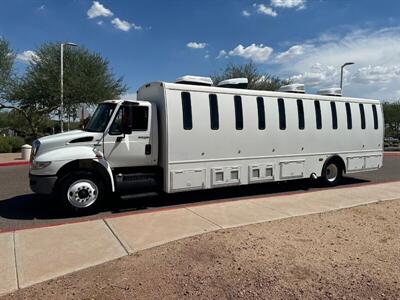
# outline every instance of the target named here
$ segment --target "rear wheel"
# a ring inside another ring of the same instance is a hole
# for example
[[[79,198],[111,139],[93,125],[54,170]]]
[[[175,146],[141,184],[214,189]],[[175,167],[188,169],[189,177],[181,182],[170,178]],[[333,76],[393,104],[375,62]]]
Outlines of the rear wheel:
[[[97,208],[104,198],[106,190],[105,190],[103,181],[94,174],[90,172],[85,172],[79,171],[77,172],[73,172],[64,177],[61,181],[59,187],[59,196],[66,206],[69,209],[75,212],[81,213],[94,211]]]
[[[325,185],[328,186],[335,186],[341,181],[343,173],[343,170],[340,164],[336,161],[328,161],[328,162],[324,167],[322,174],[322,178]]]

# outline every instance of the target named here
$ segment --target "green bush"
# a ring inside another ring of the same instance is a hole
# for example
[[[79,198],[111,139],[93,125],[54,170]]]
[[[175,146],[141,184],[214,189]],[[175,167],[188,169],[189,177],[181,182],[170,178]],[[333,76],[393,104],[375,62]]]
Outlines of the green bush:
[[[20,152],[21,150],[22,145],[26,144],[25,143],[25,140],[21,137],[15,136],[11,136],[13,137],[6,137],[8,141],[8,142],[12,149],[11,151],[14,152]]]
[[[21,150],[22,145],[26,144],[25,143],[25,141],[23,138],[15,136],[16,137],[1,137],[0,135],[0,153],[20,152]]]
[[[5,137],[0,137],[0,153],[8,153],[12,151],[12,149],[11,145],[10,145]]]

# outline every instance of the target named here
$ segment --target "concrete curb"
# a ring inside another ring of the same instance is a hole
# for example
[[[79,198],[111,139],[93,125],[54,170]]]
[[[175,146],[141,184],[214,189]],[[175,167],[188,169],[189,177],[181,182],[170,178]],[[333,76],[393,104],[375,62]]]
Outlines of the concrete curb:
[[[321,190],[305,193],[282,195],[275,197],[259,197],[219,203],[210,203],[182,208],[182,207],[139,214],[134,214],[55,226],[22,230],[0,234],[0,278],[6,278],[0,281],[0,295],[7,293],[80,270],[113,260],[143,250],[184,238],[225,228],[229,228],[294,217],[343,209],[361,205],[400,198],[400,186],[398,182],[383,183],[338,189]]]

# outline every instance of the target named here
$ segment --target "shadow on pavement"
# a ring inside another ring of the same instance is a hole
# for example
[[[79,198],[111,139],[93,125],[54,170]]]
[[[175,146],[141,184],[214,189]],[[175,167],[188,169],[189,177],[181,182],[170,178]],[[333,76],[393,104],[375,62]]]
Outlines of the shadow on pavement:
[[[0,217],[7,219],[25,220],[44,219],[60,219],[68,217],[68,213],[64,211],[60,205],[57,205],[54,200],[47,196],[40,195],[34,194],[24,194],[0,201]]]
[[[300,192],[321,189],[317,181],[306,179],[293,181],[268,183],[235,187],[223,188],[201,191],[189,192],[174,194],[157,194],[153,193],[143,194],[128,200],[124,200],[114,197],[102,208],[100,212],[85,216],[78,216],[82,219],[91,219],[112,214],[133,211],[142,211],[165,207],[172,207],[183,206],[188,204],[203,203],[221,200],[235,201],[243,197],[261,197]],[[18,220],[56,220],[77,218],[77,216],[67,210],[53,197],[31,194],[25,194],[0,201],[0,217],[5,219]],[[364,183],[369,182],[366,180],[345,177],[339,187]]]
[[[150,195],[146,197],[141,196],[136,199],[124,200],[120,200],[118,206],[114,206],[109,210],[113,213],[117,213],[137,210],[137,211],[157,208],[183,206],[190,204],[203,204],[208,202],[227,201],[233,201],[242,199],[244,197],[252,197],[252,198],[273,196],[274,195],[296,193],[316,190],[327,189],[322,187],[319,181],[308,179],[287,181],[250,185],[215,189],[211,190],[188,192],[172,194]],[[350,185],[355,185],[370,182],[367,180],[345,177],[338,187],[344,187]]]

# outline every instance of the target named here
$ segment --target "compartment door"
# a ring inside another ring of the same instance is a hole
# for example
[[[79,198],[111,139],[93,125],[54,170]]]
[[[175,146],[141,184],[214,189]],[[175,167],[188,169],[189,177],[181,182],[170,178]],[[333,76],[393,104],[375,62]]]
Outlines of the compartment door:
[[[193,190],[197,189],[201,189],[205,188],[205,173],[206,175],[205,169],[195,169],[191,170],[181,170],[171,171],[171,189],[175,191]]]
[[[280,164],[280,175],[281,179],[288,179],[303,178],[304,174],[304,168],[305,160],[297,160],[293,161],[281,161]]]
[[[376,169],[381,167],[382,165],[382,155],[371,155],[365,157],[365,169]]]
[[[362,170],[364,167],[364,157],[362,156],[356,156],[352,157],[347,157],[347,171],[355,171]]]

